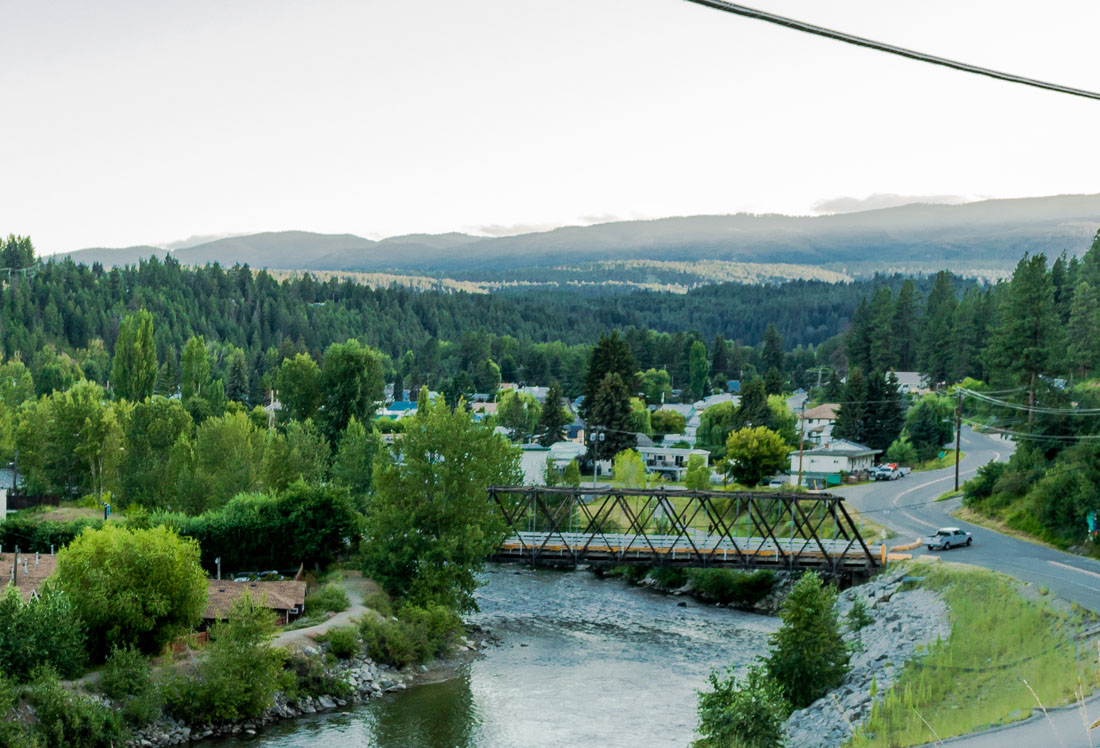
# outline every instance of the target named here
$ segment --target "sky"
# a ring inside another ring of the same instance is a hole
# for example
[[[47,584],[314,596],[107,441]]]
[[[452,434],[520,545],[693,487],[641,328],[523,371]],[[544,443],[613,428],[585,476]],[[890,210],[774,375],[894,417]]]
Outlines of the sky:
[[[407,233],[458,231],[497,235],[611,220],[741,212],[802,214],[880,206],[930,195],[943,201],[1100,192],[1100,103],[987,79],[817,38],[678,0],[422,0],[415,3],[325,0],[51,1],[0,0],[0,232],[30,235],[42,254],[94,246],[162,244],[187,237],[295,229],[378,237]],[[1100,91],[1095,29],[1100,28],[1100,3],[1084,0],[1026,3],[1008,0],[746,0],[752,6],[901,46],[1061,84]]]

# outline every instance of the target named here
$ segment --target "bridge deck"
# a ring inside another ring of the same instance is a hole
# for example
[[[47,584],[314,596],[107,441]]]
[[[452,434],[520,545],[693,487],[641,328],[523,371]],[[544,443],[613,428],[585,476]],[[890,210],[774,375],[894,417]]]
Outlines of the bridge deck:
[[[826,539],[735,537],[698,532],[690,535],[640,535],[625,533],[519,532],[506,539],[496,554],[496,560],[552,563],[573,562],[612,562],[618,564],[693,565],[772,568],[813,568],[838,565],[847,569],[864,569],[873,565],[873,561],[858,543],[842,539]],[[868,546],[873,558],[878,558],[882,551],[879,545]]]

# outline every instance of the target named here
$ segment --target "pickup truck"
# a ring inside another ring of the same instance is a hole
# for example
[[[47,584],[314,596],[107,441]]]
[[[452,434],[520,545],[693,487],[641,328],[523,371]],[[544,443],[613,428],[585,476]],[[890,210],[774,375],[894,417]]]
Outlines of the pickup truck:
[[[953,547],[966,546],[970,546],[972,542],[971,534],[958,528],[949,527],[939,529],[935,534],[925,539],[925,544],[929,550],[938,549],[947,550]]]
[[[870,477],[874,480],[896,480],[902,476],[901,471],[896,468],[889,465],[884,464],[875,467],[870,472]]]

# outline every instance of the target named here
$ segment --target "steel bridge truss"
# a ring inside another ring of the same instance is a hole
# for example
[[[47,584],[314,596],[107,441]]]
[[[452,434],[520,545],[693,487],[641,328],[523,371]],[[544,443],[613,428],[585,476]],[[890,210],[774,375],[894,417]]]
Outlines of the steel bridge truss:
[[[508,535],[493,560],[552,565],[591,563],[597,564],[798,569],[815,568],[834,575],[866,574],[879,565],[879,558],[862,537],[840,497],[827,494],[644,490],[633,489],[497,486],[489,488],[489,500],[506,522]]]

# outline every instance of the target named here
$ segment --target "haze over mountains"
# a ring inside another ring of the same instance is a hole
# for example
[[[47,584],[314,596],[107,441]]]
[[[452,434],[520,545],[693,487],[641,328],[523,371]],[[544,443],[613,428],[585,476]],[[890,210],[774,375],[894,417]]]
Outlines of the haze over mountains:
[[[274,269],[412,273],[507,281],[509,273],[535,268],[553,268],[611,261],[652,260],[689,263],[706,260],[805,265],[864,276],[876,272],[928,272],[946,268],[963,274],[998,277],[1010,270],[1025,252],[1081,254],[1088,247],[1100,224],[1100,195],[1065,195],[1048,197],[980,201],[958,205],[918,204],[849,213],[808,217],[768,215],[691,216],[568,227],[542,232],[491,238],[455,233],[437,235],[415,234],[375,241],[350,234],[324,234],[290,231],[228,237],[170,251],[146,245],[119,249],[92,248],[55,256],[89,264],[124,265],[152,255],[171,255],[183,264],[196,265],[217,262],[227,266],[238,263]]]

